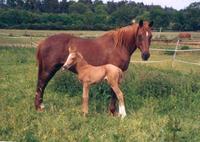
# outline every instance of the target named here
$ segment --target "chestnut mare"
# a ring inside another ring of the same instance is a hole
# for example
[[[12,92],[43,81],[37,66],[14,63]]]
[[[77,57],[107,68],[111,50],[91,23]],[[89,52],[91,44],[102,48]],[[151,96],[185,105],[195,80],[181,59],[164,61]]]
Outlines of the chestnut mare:
[[[152,36],[151,29],[153,22],[144,22],[141,20],[139,24],[135,23],[131,25],[117,29],[117,30],[107,32],[107,33],[97,38],[93,39],[85,39],[81,38],[68,34],[62,34],[54,35],[49,37],[43,41],[38,45],[37,53],[38,69],[38,79],[35,97],[35,106],[37,111],[43,111],[44,109],[43,100],[43,96],[44,90],[47,84],[57,71],[62,67],[66,60],[69,54],[68,50],[69,46],[69,43],[77,48],[78,52],[82,54],[84,58],[89,64],[97,66],[107,64],[112,64],[122,69],[122,71],[127,70],[131,57],[132,53],[138,48],[139,48],[141,52],[141,56],[143,60],[148,60],[149,56],[150,58],[149,48],[151,41]],[[111,100],[109,106],[109,110],[114,114],[116,107],[116,96],[111,89],[112,95]],[[69,70],[76,73],[76,69],[72,66]]]
[[[68,69],[72,66],[75,66],[75,68],[77,72],[79,81],[82,83],[83,87],[82,102],[83,100],[82,106],[82,110],[85,117],[87,113],[88,115],[88,105],[89,93],[89,89],[92,84],[98,83],[104,80],[107,80],[107,82],[113,90],[114,91],[119,102],[119,117],[120,115],[122,119],[123,118],[127,115],[126,114],[124,102],[124,97],[122,92],[119,87],[119,85],[122,79],[122,70],[118,67],[115,66],[111,64],[109,64],[98,66],[93,66],[87,63],[87,62],[83,57],[77,50],[76,47],[72,46],[70,46],[69,49],[69,55],[65,63],[62,68],[64,69],[62,70]]]

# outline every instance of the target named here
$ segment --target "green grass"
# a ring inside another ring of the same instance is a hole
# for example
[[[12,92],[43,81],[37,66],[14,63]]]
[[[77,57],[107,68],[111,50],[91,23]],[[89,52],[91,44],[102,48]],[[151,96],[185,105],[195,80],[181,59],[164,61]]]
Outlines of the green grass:
[[[0,140],[37,142],[38,141],[81,141],[85,142],[89,141],[116,142],[114,141],[158,142],[167,142],[171,141],[184,142],[200,142],[200,77],[199,73],[190,72],[174,71],[174,69],[168,68],[163,69],[158,67],[153,67],[146,65],[130,65],[129,69],[125,74],[124,80],[121,87],[125,95],[127,113],[127,117],[123,120],[117,117],[108,116],[107,109],[109,98],[109,87],[104,83],[95,86],[91,88],[90,97],[89,116],[86,118],[83,117],[81,111],[81,86],[72,73],[58,72],[48,86],[45,92],[44,102],[46,106],[46,111],[42,113],[36,112],[34,108],[34,98],[36,82],[37,68],[35,61],[35,49],[31,48],[5,48],[1,47],[0,50],[0,134]]]

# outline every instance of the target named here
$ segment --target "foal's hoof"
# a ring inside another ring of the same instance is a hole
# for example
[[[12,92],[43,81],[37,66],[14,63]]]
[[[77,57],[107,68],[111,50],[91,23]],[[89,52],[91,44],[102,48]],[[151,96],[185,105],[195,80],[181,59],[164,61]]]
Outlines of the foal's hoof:
[[[119,114],[118,112],[118,117],[122,117],[120,118],[123,119],[126,117],[126,114]]]
[[[44,104],[41,104],[36,110],[39,112],[44,112],[45,108]]]
[[[88,113],[83,113],[83,117],[87,117],[88,115]]]

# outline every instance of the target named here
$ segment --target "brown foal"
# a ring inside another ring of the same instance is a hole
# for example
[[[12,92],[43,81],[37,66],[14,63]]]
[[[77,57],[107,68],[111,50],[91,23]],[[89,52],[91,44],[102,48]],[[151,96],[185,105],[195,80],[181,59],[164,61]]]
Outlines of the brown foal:
[[[118,67],[111,64],[109,64],[98,66],[94,66],[87,63],[87,62],[79,52],[73,47],[69,47],[69,55],[64,65],[63,66],[63,70],[68,69],[72,66],[76,65],[75,66],[76,70],[78,74],[78,78],[82,84],[83,86],[83,96],[82,94],[83,100],[82,109],[84,116],[87,114],[88,114],[88,107],[89,89],[90,85],[100,82],[103,80],[107,80],[108,83],[115,93],[119,102],[119,114],[123,119],[126,115],[125,107],[124,103],[124,99],[123,94],[119,87],[120,82],[122,78],[122,70]]]

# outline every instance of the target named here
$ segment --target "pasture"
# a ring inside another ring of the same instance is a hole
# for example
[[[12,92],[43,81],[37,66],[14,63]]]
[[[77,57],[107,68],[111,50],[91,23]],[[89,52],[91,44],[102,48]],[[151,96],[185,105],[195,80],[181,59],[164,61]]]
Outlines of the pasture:
[[[31,41],[35,43],[49,35],[63,31],[35,31],[13,30],[0,30],[0,127],[0,140],[15,141],[31,141],[35,142],[40,141],[101,141],[105,142],[116,141],[134,141],[138,142],[153,141],[158,142],[177,141],[189,141],[196,142],[200,141],[200,73],[200,66],[186,64],[175,62],[173,68],[171,60],[173,53],[169,52],[152,51],[151,60],[168,60],[165,62],[150,64],[130,64],[128,71],[125,73],[121,88],[125,95],[127,116],[123,121],[117,117],[109,116],[107,110],[109,98],[109,87],[104,83],[95,86],[91,88],[89,106],[89,117],[83,118],[81,111],[81,85],[72,73],[59,71],[49,84],[45,91],[44,101],[46,107],[46,111],[42,113],[36,112],[34,106],[34,99],[37,74],[37,68],[35,60],[35,50],[34,45]],[[177,59],[182,59],[200,64],[200,52],[182,52],[177,54]],[[165,48],[174,49],[176,42],[165,43],[156,41],[152,43],[152,48]],[[87,37],[96,37],[104,32],[67,31],[76,35]],[[180,49],[184,46],[188,46],[190,49],[199,48],[198,42],[200,38],[200,33],[192,33],[193,37],[192,41],[198,44],[181,45]],[[174,39],[178,33],[162,33],[162,37]],[[134,60],[140,60],[140,55],[138,51],[132,56]],[[155,38],[160,33],[153,33]],[[22,48],[22,46],[30,48]]]

